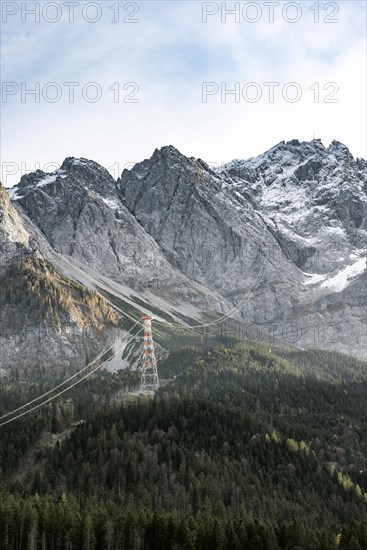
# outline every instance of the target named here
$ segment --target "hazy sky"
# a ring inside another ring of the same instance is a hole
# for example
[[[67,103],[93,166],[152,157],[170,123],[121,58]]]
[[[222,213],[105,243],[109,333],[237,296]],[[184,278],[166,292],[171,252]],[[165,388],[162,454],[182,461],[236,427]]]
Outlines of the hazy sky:
[[[346,144],[354,156],[366,156],[366,3],[362,1],[320,2],[244,2],[156,1],[130,2],[106,1],[10,2],[2,0],[2,100],[1,153],[2,179],[8,187],[18,182],[22,174],[38,168],[52,170],[68,156],[91,158],[105,166],[117,178],[125,165],[150,157],[155,148],[171,144],[187,155],[203,158],[206,162],[219,164],[234,159],[258,155],[282,140],[321,138],[326,146],[334,138]]]

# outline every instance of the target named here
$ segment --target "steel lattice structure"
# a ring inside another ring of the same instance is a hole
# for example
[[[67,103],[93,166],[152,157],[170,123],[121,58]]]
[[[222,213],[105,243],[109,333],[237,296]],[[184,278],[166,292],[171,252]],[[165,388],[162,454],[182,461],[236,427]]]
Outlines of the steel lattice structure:
[[[144,315],[140,318],[143,320],[144,330],[144,338],[142,362],[142,372],[140,390],[141,393],[153,395],[159,387],[159,380],[157,368],[157,363],[155,355],[152,328],[152,321],[153,317],[149,315]]]

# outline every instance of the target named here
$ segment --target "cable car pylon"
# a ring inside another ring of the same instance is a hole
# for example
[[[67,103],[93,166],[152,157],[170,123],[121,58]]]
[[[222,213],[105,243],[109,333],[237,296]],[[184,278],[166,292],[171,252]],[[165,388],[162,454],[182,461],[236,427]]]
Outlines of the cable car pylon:
[[[157,368],[157,363],[155,355],[152,328],[152,324],[153,316],[149,315],[142,315],[141,320],[143,321],[144,331],[144,339],[142,361],[142,371],[140,389],[140,393],[146,395],[153,395],[158,389],[160,385]]]

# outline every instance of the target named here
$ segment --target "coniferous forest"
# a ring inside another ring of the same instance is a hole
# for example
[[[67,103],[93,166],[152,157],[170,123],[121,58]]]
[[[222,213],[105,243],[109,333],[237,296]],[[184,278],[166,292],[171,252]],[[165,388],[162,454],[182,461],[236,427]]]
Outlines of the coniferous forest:
[[[230,348],[218,347],[209,350],[189,349],[174,352],[158,366],[163,385],[154,397],[137,396],[130,392],[140,384],[137,371],[124,370],[116,374],[100,372],[45,407],[0,428],[0,550],[62,550],[152,550],[188,549],[257,550],[359,550],[367,548],[367,409],[366,364],[341,354],[318,351],[304,351],[247,342]],[[3,381],[0,385],[0,416],[32,399],[55,385],[55,380],[37,382]]]

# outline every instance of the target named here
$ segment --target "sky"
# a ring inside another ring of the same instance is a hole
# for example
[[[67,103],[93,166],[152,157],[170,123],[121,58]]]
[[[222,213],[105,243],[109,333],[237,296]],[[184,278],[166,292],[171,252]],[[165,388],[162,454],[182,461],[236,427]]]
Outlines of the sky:
[[[304,141],[320,138],[326,147],[334,138],[347,145],[354,157],[366,157],[366,3],[362,1],[319,2],[311,1],[203,2],[196,0],[148,0],[140,2],[100,1],[34,1],[20,2],[3,0],[1,4],[1,179],[6,186],[16,185],[23,174],[39,168],[47,172],[55,170],[67,156],[91,158],[104,166],[117,178],[124,168],[151,156],[156,148],[172,144],[185,155],[201,158],[212,165],[220,165],[235,158],[248,158],[260,154],[283,140],[298,139]]]

